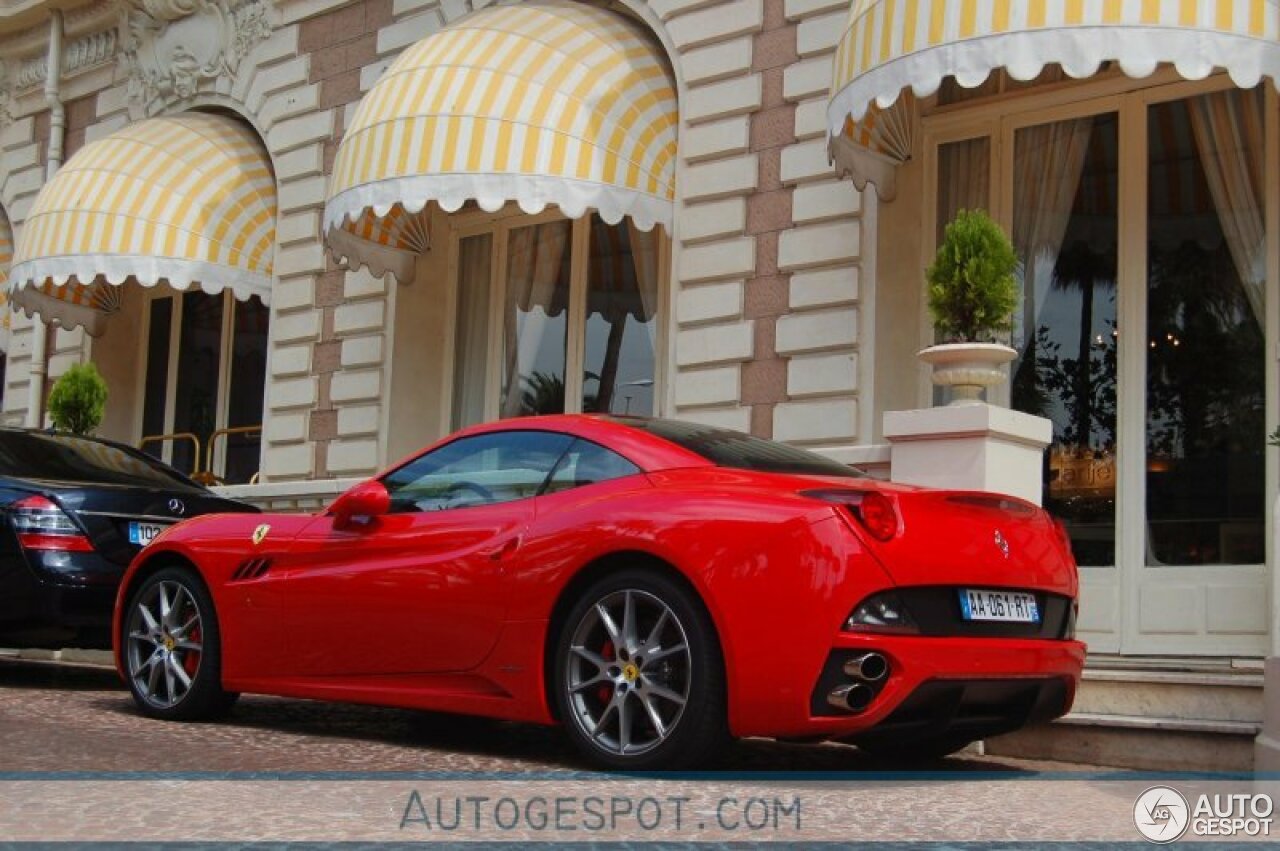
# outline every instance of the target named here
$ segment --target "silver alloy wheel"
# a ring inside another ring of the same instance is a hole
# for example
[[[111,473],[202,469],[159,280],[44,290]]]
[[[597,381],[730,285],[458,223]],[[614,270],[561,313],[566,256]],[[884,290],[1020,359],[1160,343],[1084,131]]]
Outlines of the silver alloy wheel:
[[[652,593],[636,589],[625,589],[609,593],[586,610],[573,632],[568,652],[565,682],[574,722],[597,747],[616,755],[632,756],[642,754],[662,744],[675,730],[689,697],[692,681],[692,659],[685,630],[673,610]]]
[[[127,626],[127,647],[126,658],[129,675],[137,691],[147,703],[156,708],[169,709],[180,703],[190,690],[196,676],[202,654],[203,629],[198,604],[189,590],[179,582],[170,580],[157,583],[135,602]]]

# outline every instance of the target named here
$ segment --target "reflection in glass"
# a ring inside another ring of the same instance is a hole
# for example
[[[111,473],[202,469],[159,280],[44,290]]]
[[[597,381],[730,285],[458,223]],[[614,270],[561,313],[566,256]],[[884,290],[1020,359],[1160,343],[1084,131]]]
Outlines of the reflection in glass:
[[[570,284],[570,242],[571,222],[562,220],[512,230],[509,235],[506,292],[503,326],[503,364],[500,411],[503,418],[523,415],[561,413],[565,411],[565,377],[567,318]]]
[[[990,141],[987,136],[939,145],[937,155],[938,176],[937,199],[936,244],[941,244],[945,227],[959,211],[979,209],[990,211]]]
[[[246,301],[233,300],[234,310],[227,420],[228,428],[262,425],[266,368],[269,310],[255,295]],[[230,434],[225,438],[225,458],[222,478],[229,484],[247,483],[258,471],[260,461],[261,431],[254,433]]]
[[[629,218],[612,227],[594,215],[591,222],[588,280],[583,398],[583,411],[649,415],[653,413],[654,356],[657,328],[658,277],[657,273],[659,232],[655,229],[647,232],[638,230]]]
[[[173,306],[173,297],[155,298],[149,302],[149,324],[144,392],[142,436],[157,436],[165,433],[166,404],[169,372],[169,353]],[[162,458],[165,446],[161,441],[146,444],[145,451],[157,458]]]
[[[987,136],[942,144],[937,148],[937,216],[935,224],[935,244],[941,245],[946,225],[962,210],[990,210],[990,141]],[[947,392],[943,387],[933,386],[933,405],[944,405],[949,401]]]
[[[1028,127],[1018,131],[1015,138],[1013,240],[1020,261],[1021,307],[1015,317],[1013,344],[1020,354],[1013,365],[1011,395],[1013,408],[1050,419],[1055,430],[1046,461],[1044,505],[1065,523],[1080,565],[1114,565],[1115,559],[1116,359],[1118,332],[1116,315],[1118,122],[1114,113]]]
[[[214,296],[194,289],[182,295],[180,354],[177,360],[177,385],[175,399],[173,432],[193,432],[200,441],[201,451],[208,445],[208,438],[217,425],[217,400],[224,300],[221,294]],[[203,458],[196,459],[193,446],[188,441],[174,441],[173,466],[188,474],[203,467]]]
[[[1147,507],[1146,561],[1149,565],[1252,564],[1264,562],[1264,351],[1262,325],[1265,258],[1262,91],[1258,88],[1217,92],[1181,101],[1154,105],[1148,111],[1149,169],[1147,407],[1146,433]]]
[[[485,382],[490,296],[492,233],[485,233],[460,240],[454,361],[452,427],[456,429],[483,421],[485,410]]]

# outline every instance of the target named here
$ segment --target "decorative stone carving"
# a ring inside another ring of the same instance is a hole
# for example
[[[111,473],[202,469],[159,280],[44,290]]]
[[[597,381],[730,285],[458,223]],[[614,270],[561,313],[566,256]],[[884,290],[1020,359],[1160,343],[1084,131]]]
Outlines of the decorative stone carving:
[[[111,61],[115,57],[118,38],[118,32],[114,29],[96,32],[71,40],[64,45],[62,60],[62,74],[69,75]],[[38,55],[24,60],[17,66],[15,83],[18,89],[32,88],[41,85],[47,77],[47,61],[45,55]]]
[[[126,14],[124,54],[129,72],[129,95],[147,103],[158,97],[182,99],[194,95],[202,81],[235,74],[241,60],[258,43],[271,35],[268,0],[130,0]]]
[[[6,126],[12,119],[12,94],[9,64],[0,59],[0,127]]]

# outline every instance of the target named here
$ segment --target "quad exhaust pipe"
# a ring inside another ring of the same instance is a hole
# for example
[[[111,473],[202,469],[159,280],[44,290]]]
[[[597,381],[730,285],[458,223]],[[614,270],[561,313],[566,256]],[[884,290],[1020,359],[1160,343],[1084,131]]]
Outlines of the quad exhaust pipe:
[[[860,681],[867,683],[875,683],[881,681],[887,676],[889,668],[888,662],[882,654],[874,652],[869,652],[851,658],[844,663],[843,670],[846,675]]]
[[[875,691],[868,685],[864,683],[853,683],[840,686],[832,690],[827,697],[828,703],[835,708],[856,712],[860,712],[866,709],[875,697]]]

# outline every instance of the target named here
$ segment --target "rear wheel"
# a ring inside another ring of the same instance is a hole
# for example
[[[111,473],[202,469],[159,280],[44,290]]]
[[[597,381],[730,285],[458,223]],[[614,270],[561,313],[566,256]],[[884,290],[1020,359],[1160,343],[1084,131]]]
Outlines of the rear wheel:
[[[596,582],[583,593],[566,618],[556,645],[553,688],[560,716],[573,742],[589,760],[609,768],[629,770],[675,769],[698,765],[728,740],[724,674],[719,644],[712,623],[696,597],[681,584],[657,573],[629,568]]]
[[[122,645],[128,685],[141,712],[154,717],[175,720],[200,720],[216,717],[226,712],[239,696],[221,689],[220,633],[212,599],[199,575],[191,568],[175,567],[162,570],[147,578],[131,596],[123,626]]]

